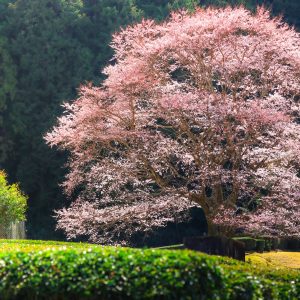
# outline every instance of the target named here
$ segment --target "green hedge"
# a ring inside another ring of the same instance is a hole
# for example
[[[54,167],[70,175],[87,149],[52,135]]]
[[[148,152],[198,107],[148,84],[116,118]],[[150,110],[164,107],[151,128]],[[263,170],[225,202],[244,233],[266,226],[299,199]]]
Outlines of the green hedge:
[[[290,272],[265,270],[259,269],[252,265],[225,258],[209,256],[186,250],[173,251],[169,250],[146,250],[106,247],[98,248],[82,249],[50,250],[27,252],[6,252],[0,253],[0,299],[20,299],[24,300],[41,299],[53,300],[66,299],[204,299],[226,300],[243,299],[274,299],[287,300],[300,299],[300,287],[299,272]]]
[[[278,249],[283,250],[292,250],[290,251],[300,250],[300,239],[298,238],[287,238],[289,237],[284,238],[262,237],[257,239],[255,238],[249,237],[245,236],[247,237],[234,237],[233,239],[244,243],[245,245],[245,250],[248,251],[256,251],[260,252],[274,250]]]
[[[245,250],[248,251],[252,251],[256,250],[256,239],[249,237],[234,237],[236,238],[232,238],[237,241],[243,242],[245,246]]]

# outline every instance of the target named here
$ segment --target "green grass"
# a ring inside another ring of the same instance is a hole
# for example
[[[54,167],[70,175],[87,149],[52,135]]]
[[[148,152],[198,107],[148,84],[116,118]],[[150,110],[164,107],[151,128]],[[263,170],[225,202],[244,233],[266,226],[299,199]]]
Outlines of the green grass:
[[[106,247],[82,243],[70,243],[50,241],[27,241],[0,240],[0,299],[45,299],[50,300],[83,299],[206,299],[226,300],[243,299],[295,300],[300,298],[300,274],[298,270],[285,269],[268,265],[263,265],[254,261],[244,263],[228,258],[216,256],[211,256],[188,250],[142,249],[136,249],[117,247]]]
[[[85,243],[65,242],[53,241],[31,240],[10,240],[0,239],[0,253],[17,252],[27,252],[47,250],[53,250],[76,249],[81,249],[94,248],[101,247],[96,245]]]

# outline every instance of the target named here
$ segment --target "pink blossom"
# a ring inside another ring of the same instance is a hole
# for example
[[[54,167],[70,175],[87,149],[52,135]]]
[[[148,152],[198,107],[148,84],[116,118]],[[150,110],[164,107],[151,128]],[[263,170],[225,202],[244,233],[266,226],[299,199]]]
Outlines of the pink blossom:
[[[70,238],[87,234],[92,240],[103,243],[126,242],[129,236],[138,231],[146,231],[171,221],[180,213],[195,203],[201,206],[205,213],[209,228],[215,223],[228,233],[238,228],[255,235],[260,234],[300,236],[300,184],[299,180],[300,156],[300,104],[298,100],[300,92],[300,44],[299,33],[282,22],[280,18],[272,19],[268,11],[260,7],[254,15],[243,8],[227,8],[223,9],[199,9],[192,14],[183,11],[174,13],[166,22],[158,24],[150,20],[129,27],[114,35],[112,45],[115,51],[115,63],[104,70],[107,78],[99,88],[89,85],[80,87],[79,98],[71,104],[65,105],[65,114],[59,118],[57,126],[45,137],[48,143],[70,152],[69,173],[64,184],[66,192],[78,198],[70,207],[57,212],[58,227],[64,230]]]

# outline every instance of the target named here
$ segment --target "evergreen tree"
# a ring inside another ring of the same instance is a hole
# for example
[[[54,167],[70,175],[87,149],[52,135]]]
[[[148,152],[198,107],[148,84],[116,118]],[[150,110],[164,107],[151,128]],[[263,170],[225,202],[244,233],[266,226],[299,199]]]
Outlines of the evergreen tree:
[[[6,158],[11,145],[8,134],[9,126],[12,125],[7,122],[7,115],[9,112],[9,108],[14,97],[15,91],[16,80],[15,75],[15,68],[13,64],[10,56],[7,50],[7,41],[3,38],[0,37],[0,162],[3,162]]]
[[[60,104],[74,95],[77,87],[83,80],[91,78],[90,62],[92,58],[90,50],[79,42],[76,36],[81,16],[81,1],[41,0],[18,0],[12,5],[7,6],[6,18],[2,31],[8,40],[10,54],[17,67],[17,80],[14,100],[11,104],[7,122],[11,127],[9,132],[13,147],[3,166],[8,170],[11,180],[20,181],[22,188],[30,195],[29,206],[29,235],[33,237],[44,237],[48,236],[47,228],[52,220],[51,216],[53,208],[62,200],[61,192],[58,184],[63,175],[63,171],[59,165],[65,161],[63,155],[58,156],[44,145],[42,138],[43,134],[53,123],[57,114],[60,110]]]
[[[81,11],[85,18],[81,22],[78,34],[80,40],[91,52],[93,56],[93,68],[92,73],[94,79],[99,80],[99,75],[101,75],[101,70],[111,58],[113,53],[108,44],[111,42],[112,34],[121,27],[135,22],[141,19],[142,15],[142,11],[136,7],[134,0],[83,0],[83,5]],[[104,79],[101,76],[100,79]]]
[[[272,7],[274,14],[282,14],[284,18],[288,23],[293,24],[299,29],[300,27],[300,1],[298,0],[268,0],[269,4]]]
[[[290,24],[296,26],[299,30],[300,26],[300,17],[299,19],[300,11],[300,0],[198,0],[198,5],[203,6],[224,6],[229,5],[234,6],[243,5],[248,8],[254,10],[258,6],[264,5],[271,10],[274,15],[282,15],[285,21]]]
[[[131,23],[139,14],[131,1],[87,1],[83,3],[79,0],[18,0],[11,4],[4,6],[1,16],[1,32],[8,39],[9,52],[17,68],[16,73],[17,80],[14,100],[9,107],[9,114],[6,123],[9,127],[9,139],[13,143],[12,148],[6,160],[0,166],[7,169],[11,181],[18,181],[29,196],[28,224],[29,236],[33,238],[49,238],[49,232],[54,233],[53,209],[60,207],[66,201],[59,186],[64,176],[64,171],[61,167],[65,162],[64,154],[58,155],[44,144],[43,135],[54,124],[56,116],[62,111],[59,105],[75,96],[77,86],[87,80],[93,80],[100,73],[99,66],[104,65],[111,55],[108,45],[112,33],[117,30],[122,23]],[[94,61],[98,64],[96,69]]]

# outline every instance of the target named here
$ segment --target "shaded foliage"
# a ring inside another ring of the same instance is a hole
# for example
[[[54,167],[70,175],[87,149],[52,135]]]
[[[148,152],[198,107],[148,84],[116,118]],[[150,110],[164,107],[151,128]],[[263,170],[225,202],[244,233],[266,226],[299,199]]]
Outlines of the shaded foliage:
[[[8,152],[11,147],[11,143],[10,138],[8,132],[10,130],[11,124],[9,124],[8,118],[7,114],[11,111],[9,109],[15,94],[16,76],[15,71],[15,67],[8,52],[7,47],[7,40],[0,37],[0,161],[4,161],[7,157]]]

